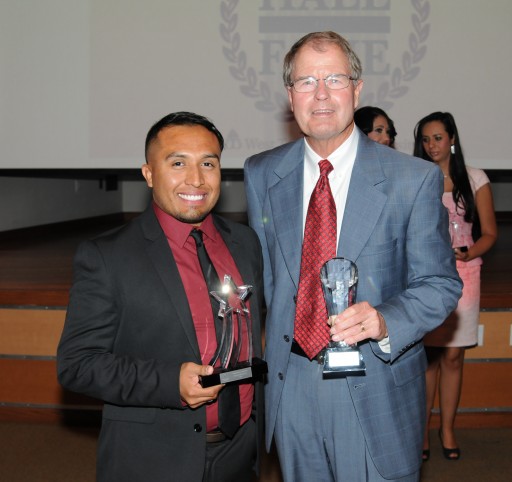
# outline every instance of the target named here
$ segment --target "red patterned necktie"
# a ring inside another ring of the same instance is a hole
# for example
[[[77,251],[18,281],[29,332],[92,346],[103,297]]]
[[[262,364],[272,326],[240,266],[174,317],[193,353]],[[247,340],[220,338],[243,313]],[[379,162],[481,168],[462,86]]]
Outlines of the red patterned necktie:
[[[321,286],[320,271],[323,264],[336,255],[336,207],[329,184],[328,175],[334,168],[328,160],[319,161],[320,177],[310,198],[306,219],[302,252],[300,276],[296,309],[294,338],[311,360],[328,344],[330,338],[329,327],[327,323],[328,316]]]

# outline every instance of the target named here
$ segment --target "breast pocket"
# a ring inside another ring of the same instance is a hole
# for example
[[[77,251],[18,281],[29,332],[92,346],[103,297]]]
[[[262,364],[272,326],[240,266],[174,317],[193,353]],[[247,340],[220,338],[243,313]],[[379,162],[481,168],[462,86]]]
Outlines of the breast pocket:
[[[365,246],[361,252],[360,258],[365,258],[371,256],[375,256],[385,259],[393,255],[397,248],[398,244],[397,239],[391,239],[379,243],[373,242]]]
[[[357,299],[361,301],[365,300],[371,303],[378,303],[387,299],[401,289],[403,289],[405,274],[403,268],[404,257],[400,253],[399,244],[395,238],[384,242],[368,244],[364,248],[356,261],[359,276],[358,291],[358,295]],[[364,297],[362,299],[359,294]]]

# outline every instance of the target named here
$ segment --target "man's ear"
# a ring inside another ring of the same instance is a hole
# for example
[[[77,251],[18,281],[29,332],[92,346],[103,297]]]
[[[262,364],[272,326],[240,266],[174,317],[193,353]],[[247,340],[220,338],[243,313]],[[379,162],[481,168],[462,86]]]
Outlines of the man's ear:
[[[292,88],[288,86],[286,87],[291,112],[293,113],[294,111],[293,103],[293,99],[291,90]]]
[[[152,171],[150,165],[146,163],[142,165],[141,170],[144,177],[149,188],[153,188],[152,177]]]
[[[356,84],[354,90],[354,110],[357,109],[357,108],[359,104],[359,99],[361,91],[363,87],[363,80],[361,79],[359,79]]]

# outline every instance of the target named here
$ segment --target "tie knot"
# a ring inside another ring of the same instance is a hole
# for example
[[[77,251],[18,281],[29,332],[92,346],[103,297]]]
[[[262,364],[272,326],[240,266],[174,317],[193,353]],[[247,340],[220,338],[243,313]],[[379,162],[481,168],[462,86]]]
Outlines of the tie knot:
[[[194,230],[191,230],[190,235],[194,240],[197,248],[203,245],[203,232],[197,229],[193,229]]]
[[[333,167],[329,160],[324,159],[319,162],[320,174],[320,176],[328,176],[328,175],[332,170],[333,172]]]

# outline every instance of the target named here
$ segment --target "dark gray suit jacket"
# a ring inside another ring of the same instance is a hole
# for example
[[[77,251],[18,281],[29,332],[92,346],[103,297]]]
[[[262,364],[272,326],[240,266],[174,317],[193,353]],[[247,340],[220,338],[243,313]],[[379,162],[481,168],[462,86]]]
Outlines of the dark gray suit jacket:
[[[167,240],[150,205],[142,215],[119,230],[81,244],[75,257],[74,278],[65,325],[58,350],[58,377],[64,388],[104,400],[103,421],[98,447],[97,476],[99,481],[201,481],[204,464],[206,441],[206,419],[204,406],[194,410],[182,406],[179,390],[179,377],[181,364],[188,361],[200,364],[201,360],[193,322],[182,282]],[[254,286],[249,300],[253,319],[253,335],[255,342],[255,356],[261,356],[260,310],[262,299],[262,260],[260,243],[252,229],[214,215],[214,222],[232,255],[245,283]],[[262,388],[257,383],[254,412],[262,435]]]
[[[419,470],[421,462],[421,446],[425,415],[425,398],[424,375],[426,360],[422,343],[423,336],[440,324],[455,307],[462,291],[449,238],[447,213],[441,202],[442,178],[440,170],[433,164],[404,154],[371,141],[361,133],[350,183],[342,227],[339,236],[338,255],[354,261],[358,267],[359,276],[357,301],[367,301],[384,315],[389,333],[392,353],[384,353],[377,342],[368,340],[360,344],[367,368],[366,376],[349,377],[349,389],[373,460],[380,473],[387,478],[398,478]],[[268,382],[265,388],[266,428],[266,443],[270,446],[286,375],[294,329],[295,297],[298,287],[302,244],[304,139],[250,157],[245,164],[245,179],[250,224],[257,232],[263,247],[265,294],[268,310],[266,325],[266,359],[269,367]]]

